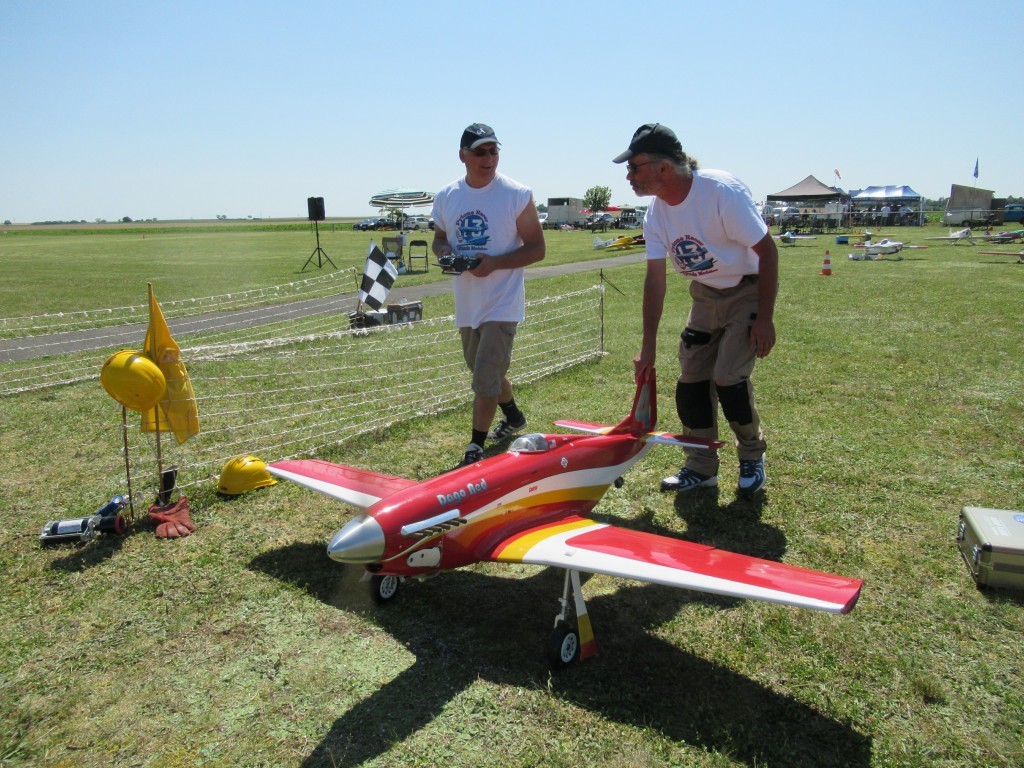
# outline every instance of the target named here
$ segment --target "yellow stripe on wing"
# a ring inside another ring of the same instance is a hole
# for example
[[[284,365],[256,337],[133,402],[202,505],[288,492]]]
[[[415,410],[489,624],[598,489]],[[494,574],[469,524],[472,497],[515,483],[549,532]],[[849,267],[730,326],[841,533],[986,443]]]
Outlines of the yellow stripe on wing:
[[[495,561],[504,562],[521,562],[528,551],[542,541],[574,530],[602,525],[588,519],[575,519],[569,522],[544,527],[513,539],[496,552]]]

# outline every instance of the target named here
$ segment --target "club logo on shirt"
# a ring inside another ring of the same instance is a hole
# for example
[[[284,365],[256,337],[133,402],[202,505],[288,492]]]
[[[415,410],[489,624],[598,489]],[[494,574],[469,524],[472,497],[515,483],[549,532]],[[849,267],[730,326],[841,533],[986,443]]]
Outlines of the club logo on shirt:
[[[708,250],[699,239],[691,235],[686,235],[674,242],[672,249],[672,260],[675,267],[678,272],[689,275],[706,273],[714,268],[715,258],[709,254]]]
[[[481,211],[472,211],[461,215],[456,222],[457,243],[460,249],[469,249],[484,248],[489,240],[487,218]]]

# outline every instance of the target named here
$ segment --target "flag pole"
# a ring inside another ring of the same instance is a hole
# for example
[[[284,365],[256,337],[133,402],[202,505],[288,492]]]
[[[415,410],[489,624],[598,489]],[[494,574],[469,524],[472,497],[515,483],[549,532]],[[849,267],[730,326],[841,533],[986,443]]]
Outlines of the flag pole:
[[[161,488],[161,484],[163,475],[163,464],[160,419],[160,409],[158,404],[154,408],[154,416],[156,443],[158,469],[157,484],[158,489]]]
[[[129,524],[134,523],[134,502],[132,490],[131,475],[129,452],[127,407],[122,404],[122,431],[125,461],[129,509]]]

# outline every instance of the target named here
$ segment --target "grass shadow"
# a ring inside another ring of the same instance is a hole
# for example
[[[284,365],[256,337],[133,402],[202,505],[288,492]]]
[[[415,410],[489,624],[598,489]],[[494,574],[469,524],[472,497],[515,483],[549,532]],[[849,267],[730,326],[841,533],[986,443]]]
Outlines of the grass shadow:
[[[413,664],[338,718],[302,766],[356,766],[378,757],[440,715],[451,700],[480,678],[499,684],[547,691],[562,701],[639,729],[654,728],[670,739],[721,753],[745,765],[830,766],[869,766],[871,754],[870,738],[798,701],[714,663],[685,652],[645,631],[659,627],[695,600],[692,592],[647,584],[628,587],[587,601],[597,635],[599,655],[551,677],[542,656],[562,587],[562,571],[547,568],[528,578],[506,579],[460,569],[424,583],[407,582],[395,603],[372,608],[367,597],[354,599],[338,594],[354,587],[355,569],[329,563],[320,544],[297,543],[261,554],[250,562],[251,569],[299,586],[315,598],[333,606],[358,605],[417,659]]]

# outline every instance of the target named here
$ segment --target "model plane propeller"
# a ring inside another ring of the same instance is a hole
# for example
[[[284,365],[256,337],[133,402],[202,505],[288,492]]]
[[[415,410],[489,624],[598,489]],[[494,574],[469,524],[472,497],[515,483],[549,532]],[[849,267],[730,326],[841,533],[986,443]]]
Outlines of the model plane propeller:
[[[378,603],[393,599],[404,579],[432,576],[438,572],[485,561],[534,564],[565,569],[563,592],[549,647],[550,660],[555,667],[564,667],[597,651],[581,589],[580,572],[598,573],[712,593],[840,613],[850,612],[859,597],[862,581],[720,550],[710,546],[610,525],[587,517],[603,496],[655,444],[718,448],[721,443],[656,431],[655,373],[649,368],[639,379],[631,414],[617,426],[570,420],[556,421],[558,426],[581,431],[585,435],[531,434],[518,437],[506,452],[421,482],[317,460],[286,460],[271,464],[268,471],[357,507],[361,512],[333,535],[326,554],[338,562],[364,565],[370,575],[371,594]]]

